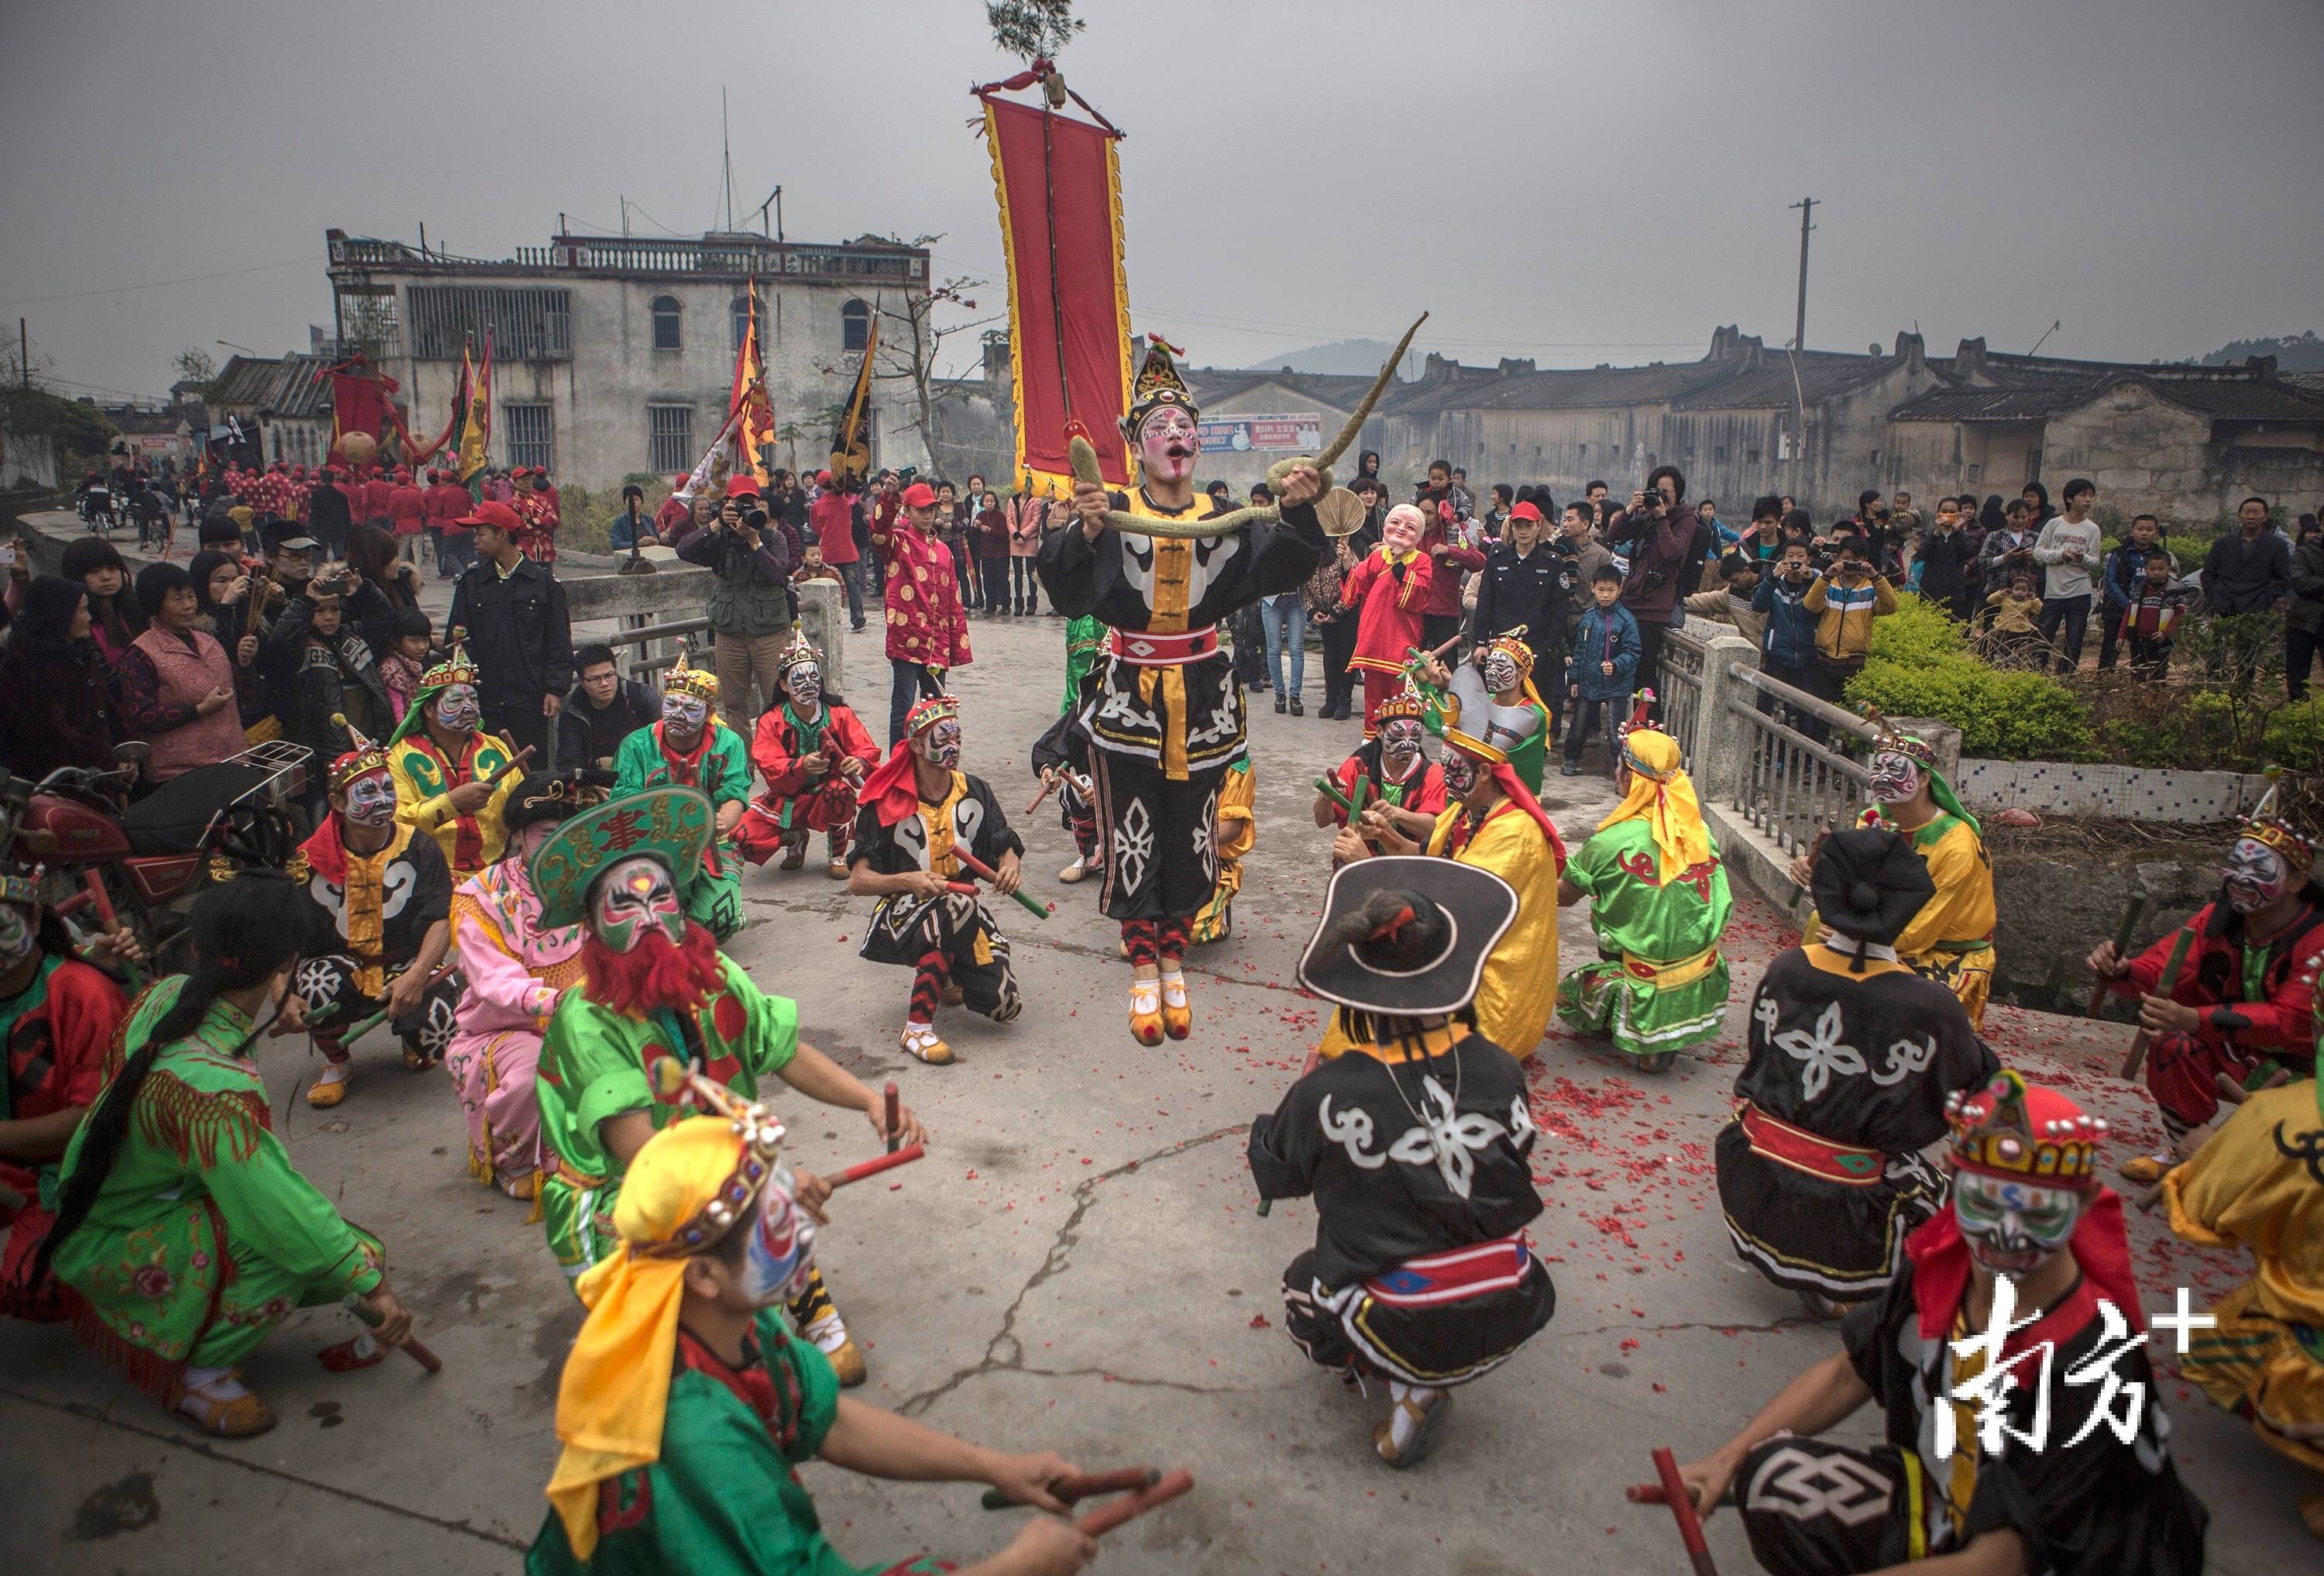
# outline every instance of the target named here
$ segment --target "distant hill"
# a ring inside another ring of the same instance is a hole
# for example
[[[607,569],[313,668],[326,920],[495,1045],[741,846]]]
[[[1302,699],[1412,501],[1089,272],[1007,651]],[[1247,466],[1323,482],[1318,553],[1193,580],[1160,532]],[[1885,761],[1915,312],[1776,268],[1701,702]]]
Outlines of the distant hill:
[[[2202,364],[2221,365],[2238,364],[2252,355],[2275,355],[2281,372],[2324,372],[2324,341],[2313,329],[2300,335],[2236,341],[2202,358]],[[1327,346],[1319,351],[1336,348]]]
[[[1286,367],[1296,373],[1329,375],[1373,375],[1395,348],[1393,343],[1363,339],[1349,339],[1314,346],[1274,355],[1240,370],[1258,372],[1277,371]],[[1407,379],[1418,375],[1419,353],[1408,353],[1400,374]]]

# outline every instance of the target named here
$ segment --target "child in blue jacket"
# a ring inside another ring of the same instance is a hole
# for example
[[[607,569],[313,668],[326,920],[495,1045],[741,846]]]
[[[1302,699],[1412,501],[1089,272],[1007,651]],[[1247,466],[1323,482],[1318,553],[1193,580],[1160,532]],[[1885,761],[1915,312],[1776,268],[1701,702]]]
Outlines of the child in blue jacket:
[[[1599,567],[1590,585],[1594,603],[1574,621],[1569,671],[1573,718],[1566,734],[1562,776],[1579,776],[1581,753],[1602,711],[1609,751],[1618,723],[1613,708],[1626,705],[1633,690],[1641,649],[1640,629],[1629,610],[1619,604],[1622,575],[1609,564]]]

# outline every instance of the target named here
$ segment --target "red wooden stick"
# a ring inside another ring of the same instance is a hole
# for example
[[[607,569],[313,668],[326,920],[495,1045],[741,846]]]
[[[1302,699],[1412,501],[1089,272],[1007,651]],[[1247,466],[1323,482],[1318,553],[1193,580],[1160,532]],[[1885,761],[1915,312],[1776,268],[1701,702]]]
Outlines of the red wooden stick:
[[[415,1337],[408,1337],[399,1347],[429,1374],[440,1373],[443,1365],[440,1358]],[[356,1295],[351,1294],[343,1299],[343,1303],[367,1328],[377,1329],[384,1320]]]
[[[1065,1477],[1047,1485],[1054,1497],[1069,1505],[1096,1495],[1148,1489],[1158,1484],[1162,1475],[1151,1467],[1133,1467],[1107,1472]],[[982,1503],[987,1510],[1004,1509],[1019,1504],[997,1488],[986,1489]]]
[[[1076,1525],[1085,1535],[1098,1537],[1190,1490],[1194,1485],[1194,1475],[1186,1469],[1177,1469],[1162,1477],[1156,1485],[1123,1495],[1078,1520]]]
[[[1704,1540],[1702,1526],[1670,1448],[1659,1447],[1652,1452],[1663,1499],[1670,1507],[1696,1576],[1717,1576],[1717,1567]]]
[[[884,1115],[888,1134],[886,1144],[887,1153],[897,1153],[900,1146],[899,1126],[900,1106],[899,1089],[895,1081],[890,1080],[886,1083],[884,1092]]]
[[[916,1161],[924,1157],[924,1146],[917,1143],[847,1167],[838,1173],[826,1175],[825,1179],[834,1190],[866,1179],[881,1172]]]

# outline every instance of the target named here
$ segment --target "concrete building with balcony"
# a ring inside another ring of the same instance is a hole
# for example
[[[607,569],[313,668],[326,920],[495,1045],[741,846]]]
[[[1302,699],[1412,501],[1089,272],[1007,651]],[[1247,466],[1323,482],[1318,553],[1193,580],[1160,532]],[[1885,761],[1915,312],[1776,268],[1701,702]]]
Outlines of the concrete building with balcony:
[[[826,455],[835,406],[846,398],[875,310],[902,311],[929,287],[928,251],[872,236],[838,245],[790,243],[744,233],[712,233],[696,241],[561,235],[503,261],[461,257],[398,241],[327,232],[337,338],[398,382],[414,435],[431,436],[444,425],[466,348],[481,357],[487,332],[493,346],[493,463],[547,466],[556,478],[597,491],[640,473],[669,477],[691,469],[724,422],[750,290],[755,286],[767,381],[779,430],[796,423],[796,437],[775,447],[774,464],[812,470]],[[909,379],[875,382],[872,432],[876,463],[927,465],[915,425]]]

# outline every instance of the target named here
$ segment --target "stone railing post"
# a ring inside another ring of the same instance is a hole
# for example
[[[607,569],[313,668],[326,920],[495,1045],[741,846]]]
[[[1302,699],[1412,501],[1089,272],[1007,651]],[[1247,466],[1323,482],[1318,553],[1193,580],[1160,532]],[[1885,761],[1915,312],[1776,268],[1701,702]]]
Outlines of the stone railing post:
[[[843,587],[839,582],[825,579],[813,579],[795,585],[798,601],[798,623],[808,642],[824,652],[822,667],[827,687],[835,693],[845,694],[844,643],[849,626],[842,607]]]
[[[1729,666],[1738,662],[1757,669],[1759,659],[1754,643],[1738,633],[1714,635],[1702,641],[1705,650],[1701,694],[1701,712],[1697,718],[1692,777],[1703,803],[1731,801],[1748,746],[1748,727],[1729,713],[1729,702],[1739,695],[1748,700],[1757,692],[1729,675]]]

